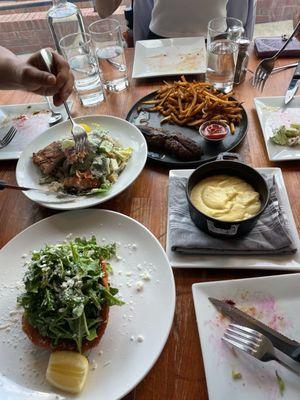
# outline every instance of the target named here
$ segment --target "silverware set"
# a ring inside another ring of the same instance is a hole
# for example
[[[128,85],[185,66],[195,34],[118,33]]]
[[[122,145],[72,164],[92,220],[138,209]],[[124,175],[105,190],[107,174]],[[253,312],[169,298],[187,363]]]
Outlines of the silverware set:
[[[263,91],[266,82],[273,70],[274,70],[275,62],[282,52],[290,42],[300,29],[300,20],[292,33],[288,39],[286,40],[281,48],[274,56],[263,59],[258,65],[255,71],[252,82],[253,86],[260,90],[261,91]]]
[[[221,339],[231,346],[238,349],[263,362],[274,361],[300,376],[300,343],[285,336],[244,312],[228,302],[219,300],[214,298],[209,298],[210,302],[224,315],[230,318],[235,323],[230,323]],[[274,347],[281,352],[275,351]],[[280,353],[285,353],[286,357]]]

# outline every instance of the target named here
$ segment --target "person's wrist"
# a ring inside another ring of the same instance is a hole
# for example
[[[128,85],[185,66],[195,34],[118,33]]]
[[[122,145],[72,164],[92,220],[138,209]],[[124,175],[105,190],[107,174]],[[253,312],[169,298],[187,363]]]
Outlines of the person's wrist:
[[[5,66],[4,77],[5,75],[8,79],[8,83],[13,88],[20,88],[21,82],[21,71],[20,64],[22,64],[18,58],[17,56],[13,55],[8,57],[7,58],[5,62]]]

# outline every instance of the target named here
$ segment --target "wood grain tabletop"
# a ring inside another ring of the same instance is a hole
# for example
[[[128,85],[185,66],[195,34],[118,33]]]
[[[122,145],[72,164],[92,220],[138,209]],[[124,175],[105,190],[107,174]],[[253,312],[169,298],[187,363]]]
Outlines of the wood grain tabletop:
[[[196,323],[191,287],[196,282],[243,278],[281,273],[276,271],[204,269],[174,269],[176,288],[176,308],[174,320],[170,335],[165,347],[157,362],[140,384],[123,399],[130,400],[204,400],[208,399],[204,368]],[[299,190],[300,184],[299,161],[272,163],[268,159],[259,122],[253,101],[254,97],[267,96],[283,96],[293,73],[293,68],[273,75],[266,84],[263,96],[250,83],[251,73],[247,73],[246,81],[235,89],[235,97],[242,101],[248,115],[249,126],[246,138],[237,149],[245,161],[254,167],[281,167],[298,231],[300,227],[300,201]],[[98,207],[114,210],[134,218],[151,230],[161,243],[165,247],[166,235],[167,205],[168,169],[148,163],[137,180],[119,196]],[[21,231],[36,222],[55,213],[55,211],[41,207],[28,199],[21,193],[5,190],[0,193],[0,248]],[[161,82],[161,78],[131,80],[129,89],[120,93],[108,95],[107,100],[95,108],[82,108],[74,95],[74,116],[96,114],[106,114],[124,118],[135,102],[145,95],[157,89]],[[0,105],[6,104],[43,102],[43,97],[18,91],[0,91]],[[16,161],[0,161],[0,178],[15,184],[15,173]],[[133,63],[133,49],[127,49],[126,53],[130,77]],[[254,70],[258,61],[252,53],[248,69]],[[280,59],[277,65],[281,65],[294,61],[290,59]]]

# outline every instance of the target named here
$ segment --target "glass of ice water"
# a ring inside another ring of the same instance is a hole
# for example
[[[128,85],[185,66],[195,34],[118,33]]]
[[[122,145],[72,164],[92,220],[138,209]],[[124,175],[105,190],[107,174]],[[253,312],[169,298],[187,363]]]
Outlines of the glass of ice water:
[[[91,35],[94,48],[104,85],[107,90],[111,92],[118,92],[128,88],[128,76],[126,63],[120,25],[118,21],[113,19],[108,18],[97,21],[89,25],[89,31]]]
[[[64,56],[68,62],[73,73],[75,80],[74,85],[83,106],[87,107],[96,105],[104,100],[103,86],[102,85],[98,65],[93,50],[91,42],[91,35],[86,33],[74,33],[63,37],[59,43]]]
[[[227,93],[231,91],[233,87],[236,63],[238,52],[238,46],[237,41],[242,35],[244,31],[242,22],[236,18],[224,17],[212,19],[208,24],[207,47],[207,64],[206,79],[213,84],[214,88],[223,92]]]

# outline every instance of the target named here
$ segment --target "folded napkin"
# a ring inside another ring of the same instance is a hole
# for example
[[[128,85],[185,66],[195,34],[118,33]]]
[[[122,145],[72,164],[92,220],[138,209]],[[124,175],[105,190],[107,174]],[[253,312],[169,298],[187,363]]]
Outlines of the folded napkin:
[[[200,230],[195,226],[190,217],[185,190],[187,178],[181,177],[170,177],[169,182],[169,234],[171,250],[188,254],[198,254],[207,255],[226,254],[249,255],[250,253],[254,255],[284,255],[296,253],[297,249],[291,238],[288,227],[288,221],[279,204],[277,193],[277,187],[273,175],[264,175],[270,191],[270,199],[268,205],[252,230],[246,235],[239,238],[228,239],[216,238],[211,236]]]

